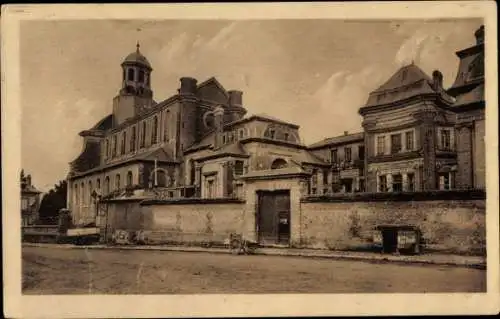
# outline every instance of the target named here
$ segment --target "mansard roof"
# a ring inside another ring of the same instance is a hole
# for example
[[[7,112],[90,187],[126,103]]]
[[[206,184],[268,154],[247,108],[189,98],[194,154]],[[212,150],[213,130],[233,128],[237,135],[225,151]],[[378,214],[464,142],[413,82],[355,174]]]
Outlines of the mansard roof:
[[[326,138],[324,140],[314,143],[307,147],[310,149],[315,149],[333,145],[345,144],[363,140],[364,138],[364,132],[357,132],[359,133],[345,134],[343,135]]]
[[[367,101],[364,107],[390,104],[418,96],[433,94],[437,94],[445,101],[450,104],[453,103],[453,99],[442,89],[441,85],[435,86],[434,80],[430,78],[427,74],[416,65],[412,63],[401,68],[382,85],[378,88],[370,93]]]

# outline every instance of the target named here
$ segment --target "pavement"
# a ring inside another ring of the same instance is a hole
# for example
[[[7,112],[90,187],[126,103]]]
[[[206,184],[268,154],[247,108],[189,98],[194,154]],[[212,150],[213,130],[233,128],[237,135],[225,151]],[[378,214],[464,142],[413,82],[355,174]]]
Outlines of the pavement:
[[[257,248],[253,254],[259,255],[304,257],[315,258],[323,258],[353,260],[376,263],[382,263],[386,262],[404,264],[440,265],[453,266],[481,269],[486,269],[486,257],[482,256],[472,256],[441,254],[434,253],[430,254],[412,255],[395,255],[367,252],[337,251],[306,249],[282,248]],[[230,253],[229,249],[225,248],[211,248],[197,247],[156,245],[152,246],[146,245],[134,246],[136,245],[122,245],[118,246],[102,245],[83,245],[61,244],[29,243],[23,243],[23,246],[30,247],[47,247],[73,249],[91,249],[134,250],[167,251],[192,252],[219,253],[226,254]]]

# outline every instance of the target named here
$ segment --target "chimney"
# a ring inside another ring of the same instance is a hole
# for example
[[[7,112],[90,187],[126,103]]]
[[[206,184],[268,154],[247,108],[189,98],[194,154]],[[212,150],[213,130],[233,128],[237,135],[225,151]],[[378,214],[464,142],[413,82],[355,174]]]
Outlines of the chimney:
[[[230,90],[232,91],[228,91],[229,97],[229,105],[232,106],[236,106],[241,107],[242,105],[242,96],[243,92],[242,91],[234,90]]]
[[[189,77],[183,77],[180,79],[181,85],[179,90],[179,94],[184,95],[192,95],[196,94],[197,86],[197,80],[193,78]]]
[[[484,25],[482,25],[475,33],[476,41],[476,45],[478,45],[484,43]]]
[[[441,72],[437,70],[435,70],[432,74],[433,81],[432,85],[433,89],[437,92],[439,92],[443,90],[443,76]]]
[[[348,131],[344,131],[344,136],[347,136],[348,135]]]

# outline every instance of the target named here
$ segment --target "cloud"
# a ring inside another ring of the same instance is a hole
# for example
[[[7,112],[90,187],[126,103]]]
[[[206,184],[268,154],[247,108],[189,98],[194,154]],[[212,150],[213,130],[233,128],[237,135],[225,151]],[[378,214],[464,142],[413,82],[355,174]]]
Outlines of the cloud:
[[[228,44],[224,43],[229,39],[234,30],[237,25],[237,22],[232,22],[224,27],[212,38],[206,43],[206,48],[211,49],[217,49],[222,45],[224,49],[225,47],[223,46]]]

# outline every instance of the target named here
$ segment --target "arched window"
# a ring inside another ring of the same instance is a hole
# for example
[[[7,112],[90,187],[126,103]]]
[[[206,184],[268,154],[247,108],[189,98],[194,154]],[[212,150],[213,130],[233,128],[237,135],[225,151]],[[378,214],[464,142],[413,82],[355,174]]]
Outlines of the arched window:
[[[168,137],[168,122],[170,114],[170,110],[167,110],[166,113],[164,124],[164,134],[163,138],[164,142],[166,142]]]
[[[85,187],[83,182],[81,182],[81,203],[84,204],[85,204],[86,197],[85,194]]]
[[[92,185],[92,181],[89,181],[88,184],[88,189],[89,203],[92,203],[92,191],[93,193]]]
[[[138,81],[141,83],[143,83],[145,79],[145,74],[143,70],[139,70],[139,74],[138,74],[139,76]]]
[[[157,139],[158,125],[158,118],[155,116],[153,120],[153,125],[151,139],[151,143],[152,145],[157,143]]]
[[[112,152],[112,157],[116,157],[117,153],[117,135],[115,135],[117,134],[113,135]]]
[[[128,70],[128,81],[134,81],[135,79],[135,73],[134,69],[130,68]]]
[[[127,174],[127,186],[131,186],[133,181],[133,176],[131,171],[130,170]]]
[[[105,158],[109,157],[109,139],[106,138],[105,141]]]
[[[80,196],[79,195],[78,186],[75,182],[74,188],[75,196],[75,204],[78,205],[79,205]]]
[[[133,125],[132,129],[130,141],[130,151],[133,152],[135,151],[136,135],[136,127],[134,126]]]
[[[278,158],[273,161],[271,165],[271,169],[278,169],[285,168],[287,167],[287,163],[286,160],[282,159],[283,158]]]
[[[120,174],[117,174],[115,178],[115,189],[118,190],[120,189],[121,182],[120,179]]]
[[[195,169],[195,164],[194,160],[191,159],[190,162],[190,182],[192,186],[195,182],[196,176],[195,178],[195,173],[196,167]]]
[[[104,193],[107,194],[110,192],[110,180],[109,176],[106,176],[105,179],[104,189]]]
[[[121,154],[125,154],[126,152],[126,133],[125,130],[122,134],[121,145]]]
[[[142,122],[140,136],[140,147],[143,148],[145,147],[145,140],[146,126],[146,122]]]
[[[100,182],[100,178],[97,178],[96,185],[97,190],[100,190],[101,186]]]

